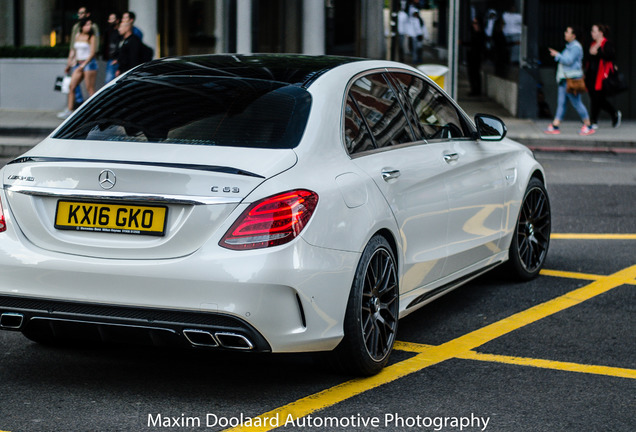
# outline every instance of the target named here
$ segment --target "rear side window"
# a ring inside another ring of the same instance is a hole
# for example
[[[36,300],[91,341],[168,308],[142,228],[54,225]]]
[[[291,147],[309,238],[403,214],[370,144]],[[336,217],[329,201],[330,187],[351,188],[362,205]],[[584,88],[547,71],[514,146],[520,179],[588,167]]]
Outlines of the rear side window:
[[[411,118],[417,130],[415,131],[425,140],[456,138],[470,136],[454,104],[442,93],[422,79],[407,73],[396,73],[390,73],[396,83],[408,97],[411,105],[409,109]]]
[[[384,78],[383,74],[379,73],[362,77],[355,81],[349,91],[345,113],[345,141],[349,137],[359,135],[357,131],[348,128],[353,124],[347,121],[352,111],[362,119],[371,132],[376,149],[414,141],[411,130],[397,97],[393,89]],[[358,152],[370,149],[365,140],[365,145],[358,145],[352,148],[347,142],[350,151]]]
[[[351,96],[348,96],[346,101],[344,118],[345,134],[345,140],[347,151],[351,154],[375,149],[375,145],[368,129],[356,105]]]
[[[306,90],[299,87],[276,82],[255,79],[207,77],[160,76],[127,79],[118,82],[95,98],[56,134],[54,138],[84,140],[146,142],[197,145],[267,148],[293,148],[297,146],[304,131],[311,105],[311,96]]]

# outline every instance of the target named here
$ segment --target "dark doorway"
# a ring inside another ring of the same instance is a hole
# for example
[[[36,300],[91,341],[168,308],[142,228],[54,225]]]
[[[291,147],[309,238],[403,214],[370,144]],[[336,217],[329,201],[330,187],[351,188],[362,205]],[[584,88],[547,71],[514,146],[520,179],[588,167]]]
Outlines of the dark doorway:
[[[261,53],[300,53],[302,49],[301,21],[302,23],[302,2],[295,0],[262,0],[257,2],[253,2],[253,51]]]
[[[358,39],[357,37],[360,33],[360,0],[329,0],[326,2],[327,8],[326,49],[326,53],[330,55],[334,55],[355,56],[360,55],[360,50],[357,44]]]

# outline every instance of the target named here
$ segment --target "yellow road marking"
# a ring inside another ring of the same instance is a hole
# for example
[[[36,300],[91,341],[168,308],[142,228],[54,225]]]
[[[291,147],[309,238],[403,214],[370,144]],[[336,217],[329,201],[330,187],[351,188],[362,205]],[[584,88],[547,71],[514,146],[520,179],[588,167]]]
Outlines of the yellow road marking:
[[[620,271],[614,274],[592,282],[585,286],[506,318],[439,346],[441,347],[450,347],[467,351],[482,345],[494,339],[531,323],[576,305],[626,283],[630,283],[636,276],[636,265]]]
[[[592,282],[585,286],[511,316],[440,345],[429,348],[411,358],[387,367],[378,374],[372,377],[351,380],[280,407],[254,418],[253,424],[262,424],[264,426],[238,427],[227,430],[234,431],[250,430],[259,431],[268,431],[275,428],[267,424],[268,419],[278,417],[283,424],[289,418],[294,420],[331,406],[357,395],[444,361],[464,355],[476,348],[494,339],[585,301],[631,281],[636,278],[636,265]]]
[[[500,355],[485,354],[472,351],[457,357],[464,359],[501,363],[565,371],[602,375],[632,379],[636,379],[636,370],[632,369],[593,365],[580,364],[568,362],[553,361],[549,360],[516,357]]]
[[[568,362],[564,362],[511,356],[481,353],[472,350],[464,353],[459,353],[456,357],[461,359],[500,363],[540,368],[584,373],[625,378],[636,379],[636,370],[632,369],[593,365],[580,364]],[[435,346],[399,341],[395,345],[396,350],[418,353],[423,353]]]
[[[559,239],[582,240],[636,240],[636,234],[604,234],[582,233],[552,233],[550,236],[551,239]]]
[[[606,276],[598,275],[575,272],[571,272],[554,270],[548,270],[544,269],[540,271],[541,275],[557,277],[566,278],[577,279],[590,280],[595,281],[601,279]]]
[[[553,270],[549,270],[543,269],[540,273],[541,275],[548,276],[566,278],[575,279],[590,280],[594,281],[602,279],[607,276],[589,274],[576,272],[572,272]],[[627,284],[636,285],[636,279],[624,282]]]

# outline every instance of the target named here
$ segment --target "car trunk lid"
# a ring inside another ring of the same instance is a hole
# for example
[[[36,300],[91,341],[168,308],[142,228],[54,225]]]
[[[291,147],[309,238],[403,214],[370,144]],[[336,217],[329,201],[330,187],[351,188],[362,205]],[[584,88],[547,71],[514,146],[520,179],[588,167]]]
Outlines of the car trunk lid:
[[[21,231],[37,247],[56,252],[103,258],[128,259],[161,259],[185,256],[197,250],[210,238],[251,191],[268,178],[292,167],[297,162],[294,150],[185,146],[181,145],[114,142],[105,147],[103,141],[96,145],[83,141],[69,152],[72,142],[48,139],[4,168],[3,182],[7,197],[7,205]],[[72,154],[72,157],[58,157],[59,154]]]

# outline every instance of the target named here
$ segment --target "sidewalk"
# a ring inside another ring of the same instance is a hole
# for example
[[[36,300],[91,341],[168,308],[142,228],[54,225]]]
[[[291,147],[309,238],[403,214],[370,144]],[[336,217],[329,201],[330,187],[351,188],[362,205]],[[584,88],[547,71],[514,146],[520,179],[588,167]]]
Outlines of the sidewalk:
[[[598,130],[593,135],[585,136],[577,135],[582,125],[580,121],[565,121],[560,124],[561,134],[557,135],[548,135],[543,132],[550,123],[550,119],[522,119],[511,117],[509,113],[495,102],[486,97],[462,98],[457,102],[471,118],[477,113],[491,114],[500,117],[506,125],[508,131],[507,136],[525,145],[534,150],[547,151],[582,151],[595,152],[636,153],[636,120],[623,120],[621,126],[615,129],[607,117],[601,117]]]
[[[486,97],[461,98],[459,103],[470,117],[477,113],[488,113],[502,118],[508,129],[508,137],[524,144],[533,150],[546,151],[581,151],[627,153],[636,153],[636,120],[623,120],[621,127],[616,129],[612,128],[609,120],[602,120],[595,134],[588,136],[579,136],[580,123],[575,121],[562,122],[560,135],[548,135],[543,132],[550,120],[530,120],[513,118],[499,105]],[[58,126],[63,121],[56,117],[57,112],[45,111],[17,111],[0,109],[0,157],[14,157],[26,151]]]
[[[59,125],[63,121],[57,118],[57,112],[49,111],[29,111],[0,109],[0,136],[46,136]],[[64,108],[62,105],[60,111]]]

